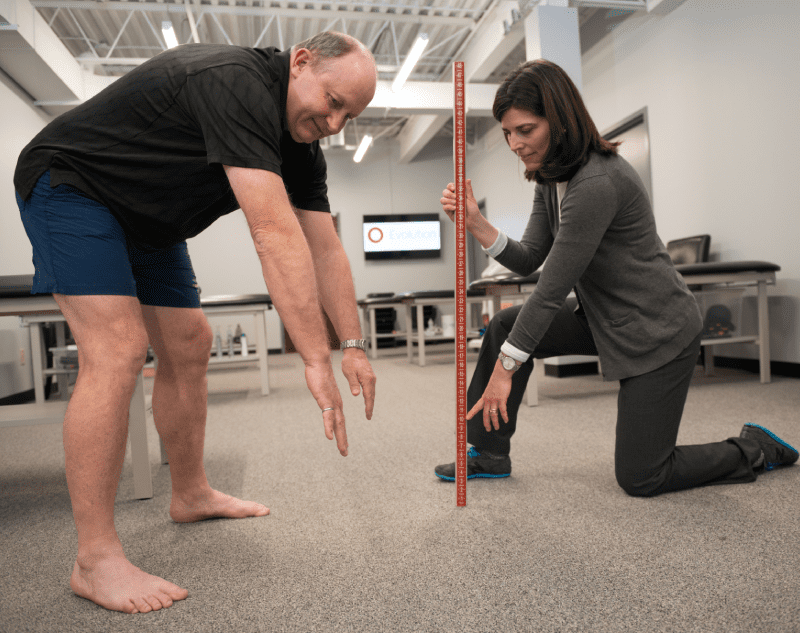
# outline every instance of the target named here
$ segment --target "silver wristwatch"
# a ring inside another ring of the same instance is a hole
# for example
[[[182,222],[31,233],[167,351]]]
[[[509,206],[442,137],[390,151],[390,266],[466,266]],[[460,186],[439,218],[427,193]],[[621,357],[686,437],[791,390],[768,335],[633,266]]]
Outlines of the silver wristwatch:
[[[357,348],[363,351],[366,351],[366,347],[367,341],[364,339],[351,339],[340,342],[340,349],[343,350],[347,348]]]
[[[499,359],[504,369],[508,371],[517,371],[522,363],[518,361],[507,355],[501,351],[498,356]]]

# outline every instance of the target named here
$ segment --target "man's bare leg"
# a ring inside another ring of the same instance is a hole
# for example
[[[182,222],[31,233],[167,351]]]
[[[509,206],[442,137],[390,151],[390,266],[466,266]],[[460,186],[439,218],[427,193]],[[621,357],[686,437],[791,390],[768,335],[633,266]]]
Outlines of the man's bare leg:
[[[127,560],[114,525],[114,502],[124,458],[128,424],[128,413],[136,378],[145,360],[147,338],[138,301],[134,297],[116,296],[67,296],[55,294],[55,298],[66,318],[78,346],[79,356],[79,375],[66,413],[63,430],[67,479],[78,536],[78,553],[69,584],[75,593],[106,608],[130,613],[147,612],[171,606],[173,602],[187,597],[187,591],[165,580],[145,573]]]
[[[142,306],[145,324],[158,361],[152,399],[154,420],[167,452],[172,480],[172,497],[170,514],[175,522],[193,522],[214,517],[241,518],[268,515],[269,509],[258,503],[240,500],[210,488],[203,466],[203,457],[207,404],[207,382],[206,375],[212,340],[212,331],[201,309]]]

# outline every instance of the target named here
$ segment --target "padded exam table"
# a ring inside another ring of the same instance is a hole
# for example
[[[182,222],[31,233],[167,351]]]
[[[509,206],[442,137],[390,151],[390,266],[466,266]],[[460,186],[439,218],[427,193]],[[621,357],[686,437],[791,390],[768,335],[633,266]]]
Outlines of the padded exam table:
[[[408,362],[413,362],[414,333],[412,326],[412,311],[416,309],[417,328],[416,333],[416,340],[418,348],[418,364],[424,367],[426,363],[425,341],[434,341],[455,340],[452,336],[437,335],[425,337],[424,306],[454,305],[455,290],[443,290],[441,291],[423,291],[409,292],[392,295],[388,293],[359,300],[358,304],[363,313],[362,324],[363,331],[367,332],[367,339],[370,345],[370,355],[373,359],[377,358],[377,339],[384,337],[406,337]],[[377,332],[375,310],[400,307],[405,308],[405,330],[382,334]],[[483,302],[487,298],[483,289],[468,289],[466,301],[467,305]],[[479,338],[478,330],[468,330],[467,338]]]
[[[413,358],[413,351],[412,310],[416,308],[418,360],[418,366],[425,366],[426,362],[425,353],[425,346],[426,338],[430,341],[441,340],[454,340],[454,338],[437,335],[430,337],[425,336],[424,306],[449,305],[454,305],[455,290],[443,290],[441,291],[428,291],[406,292],[395,296],[405,307],[407,354],[410,363]],[[486,294],[483,289],[467,289],[466,306],[477,303],[481,305],[486,298]],[[467,330],[467,339],[479,338],[478,330]]]
[[[708,374],[713,367],[713,347],[717,345],[744,343],[753,343],[759,347],[760,379],[763,384],[771,381],[770,361],[768,301],[766,287],[776,283],[776,273],[781,269],[777,264],[761,261],[733,261],[731,262],[710,262],[676,265],[676,269],[682,276],[687,285],[698,288],[697,294],[719,290],[740,289],[755,287],[757,295],[757,334],[726,337],[714,337],[704,338],[701,342],[705,352],[705,369]],[[532,292],[539,278],[540,270],[526,277],[508,274],[490,278],[477,280],[471,284],[471,288],[482,289],[494,299],[496,311],[500,306],[500,298],[524,298]]]

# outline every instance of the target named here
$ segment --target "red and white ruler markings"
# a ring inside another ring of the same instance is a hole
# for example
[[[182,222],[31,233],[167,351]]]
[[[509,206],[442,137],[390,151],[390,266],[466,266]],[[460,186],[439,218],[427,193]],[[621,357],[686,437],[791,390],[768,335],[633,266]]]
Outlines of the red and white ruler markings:
[[[464,61],[456,61],[453,68],[454,74],[454,152],[456,207],[455,217],[456,267],[455,308],[456,334],[455,345],[456,367],[456,486],[457,506],[466,506],[466,484],[467,480],[466,453],[467,375],[466,371],[467,345],[466,258],[465,154],[466,150],[465,135],[465,106]]]

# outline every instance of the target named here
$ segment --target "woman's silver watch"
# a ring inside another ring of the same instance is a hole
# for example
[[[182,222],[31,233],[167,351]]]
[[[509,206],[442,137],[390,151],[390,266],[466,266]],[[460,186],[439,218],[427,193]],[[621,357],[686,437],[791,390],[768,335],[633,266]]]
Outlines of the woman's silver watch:
[[[501,351],[498,356],[499,359],[504,369],[508,371],[517,371],[522,363],[511,357],[507,355]]]
[[[351,339],[340,342],[340,350],[343,350],[347,348],[357,348],[363,351],[366,351],[367,340],[363,339]]]

